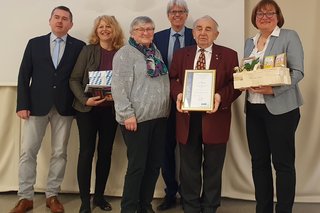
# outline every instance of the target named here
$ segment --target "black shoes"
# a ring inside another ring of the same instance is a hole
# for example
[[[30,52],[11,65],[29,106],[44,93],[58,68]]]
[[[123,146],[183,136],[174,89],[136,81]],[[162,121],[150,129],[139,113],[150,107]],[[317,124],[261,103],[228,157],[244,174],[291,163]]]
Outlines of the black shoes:
[[[164,200],[157,208],[158,211],[163,211],[167,210],[176,206],[176,198],[168,199],[170,198],[165,197]]]
[[[112,209],[112,207],[110,203],[108,202],[103,198],[93,198],[93,205],[97,206],[102,210],[107,211],[111,211]]]
[[[84,205],[86,204],[82,203],[80,208],[79,213],[91,213],[90,203],[89,205]]]
[[[103,197],[99,198],[95,197],[93,199],[93,204],[94,206],[98,206],[101,210],[107,211],[111,211],[112,209],[112,208],[111,204],[106,201]],[[87,202],[86,200],[81,203],[81,207],[80,208],[79,213],[89,213],[93,212],[91,211],[90,202],[90,198]]]
[[[139,209],[138,208],[137,213],[155,213],[155,212],[152,208],[151,206],[150,208],[143,209]]]

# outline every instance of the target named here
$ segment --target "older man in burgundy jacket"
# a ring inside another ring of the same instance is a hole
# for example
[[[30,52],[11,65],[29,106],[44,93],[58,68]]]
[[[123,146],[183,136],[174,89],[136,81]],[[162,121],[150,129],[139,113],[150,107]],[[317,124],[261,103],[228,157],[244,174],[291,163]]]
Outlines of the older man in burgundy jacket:
[[[184,206],[185,213],[198,212],[215,212],[220,205],[221,189],[221,176],[226,150],[226,144],[229,137],[231,118],[231,103],[242,93],[233,87],[233,68],[238,65],[238,57],[235,51],[225,47],[213,44],[219,33],[217,22],[209,16],[204,16],[195,21],[193,29],[193,35],[198,45],[183,48],[175,52],[170,69],[171,96],[175,100],[178,112],[176,113],[177,139],[180,145],[180,159],[181,165],[180,172],[181,190]],[[200,69],[196,66],[202,51],[205,57],[204,69],[212,69],[216,70],[216,82],[214,100],[214,110],[205,112],[185,111],[181,110],[185,70],[192,69]]]

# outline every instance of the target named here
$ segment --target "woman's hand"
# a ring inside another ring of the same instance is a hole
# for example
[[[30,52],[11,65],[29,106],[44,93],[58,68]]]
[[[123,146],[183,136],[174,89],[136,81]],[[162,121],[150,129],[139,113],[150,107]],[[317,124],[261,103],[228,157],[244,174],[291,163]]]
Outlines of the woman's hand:
[[[105,96],[106,101],[113,101],[113,98],[111,94],[109,94]]]
[[[96,97],[91,97],[87,100],[86,105],[89,106],[97,106],[103,102],[107,100],[108,100],[106,95],[105,97],[101,99],[101,97],[99,96],[94,96]]]
[[[273,90],[272,86],[261,86],[257,87],[252,87],[248,89],[250,92],[269,95],[275,94],[273,92]]]
[[[137,129],[137,121],[135,116],[130,118],[129,118],[124,121],[125,128],[129,131],[136,131]]]
[[[239,90],[242,92],[249,90],[251,88],[245,87],[247,88],[240,88]]]

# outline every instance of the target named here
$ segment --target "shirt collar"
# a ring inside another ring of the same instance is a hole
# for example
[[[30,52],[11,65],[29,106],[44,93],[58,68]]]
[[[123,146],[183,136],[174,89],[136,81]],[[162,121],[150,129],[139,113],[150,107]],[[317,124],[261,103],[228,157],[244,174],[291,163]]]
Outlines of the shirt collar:
[[[172,36],[177,33],[181,35],[182,36],[184,36],[185,28],[184,26],[179,32],[175,32],[171,27],[170,30],[170,37],[174,37]]]
[[[53,33],[51,33],[50,36],[50,40],[51,42],[56,41],[54,40],[58,37]],[[61,37],[60,38],[65,42],[67,38],[67,34]]]
[[[206,53],[207,52],[212,53],[212,48],[213,44],[210,45],[210,46],[204,49]],[[199,50],[202,49],[204,48],[200,48],[198,45],[197,48],[197,52],[201,51]]]
[[[275,37],[279,37],[281,29],[282,28],[280,28],[277,26],[276,26],[269,37],[273,36]],[[254,44],[257,44],[258,40],[261,35],[261,34],[259,31],[253,38],[252,36],[252,41],[253,39]]]
[[[280,29],[281,30],[278,26],[276,26],[271,35],[272,36],[279,37],[280,33]]]

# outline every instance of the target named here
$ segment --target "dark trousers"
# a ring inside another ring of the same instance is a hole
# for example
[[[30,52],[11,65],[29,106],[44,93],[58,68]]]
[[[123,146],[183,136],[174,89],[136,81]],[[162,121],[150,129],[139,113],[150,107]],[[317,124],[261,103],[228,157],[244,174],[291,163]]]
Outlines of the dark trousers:
[[[257,205],[256,210],[257,213],[273,213],[273,200],[274,192],[272,172],[271,161],[276,172],[276,194],[277,198],[276,213],[291,213],[294,201],[296,180],[295,163],[295,134],[300,118],[300,113],[299,108],[283,114],[277,115],[272,115],[268,110],[264,104],[251,104],[247,101],[246,124],[248,143],[251,156],[253,180],[255,187],[255,193]]]
[[[158,179],[163,158],[165,134],[166,132],[166,118],[159,118],[139,123],[135,132],[126,130],[125,126],[121,125],[121,129],[127,149],[128,166],[125,177],[124,186],[121,204],[121,213],[135,213],[139,207],[142,211],[150,208],[154,193],[156,183]]]
[[[190,126],[188,144],[180,144],[180,174],[181,192],[183,200],[184,210],[185,213],[215,213],[217,208],[220,206],[221,194],[221,178],[226,150],[226,144],[203,144],[202,136],[201,113],[193,112],[190,118]]]
[[[167,131],[165,143],[165,147],[163,163],[161,170],[163,179],[166,185],[165,194],[166,192],[166,199],[171,200],[175,199],[177,191],[178,191],[178,183],[176,177],[176,162],[175,151],[177,142],[176,141],[176,106],[173,101],[173,105],[172,103],[171,108],[170,114],[167,121]]]
[[[77,112],[76,118],[79,131],[80,147],[78,161],[77,174],[81,200],[87,204],[90,200],[90,189],[92,165],[93,158],[96,147],[96,138],[98,133],[97,157],[96,168],[95,192],[95,197],[102,198],[104,194],[106,184],[110,169],[112,149],[117,128],[117,124],[112,107],[94,107],[90,112]]]

